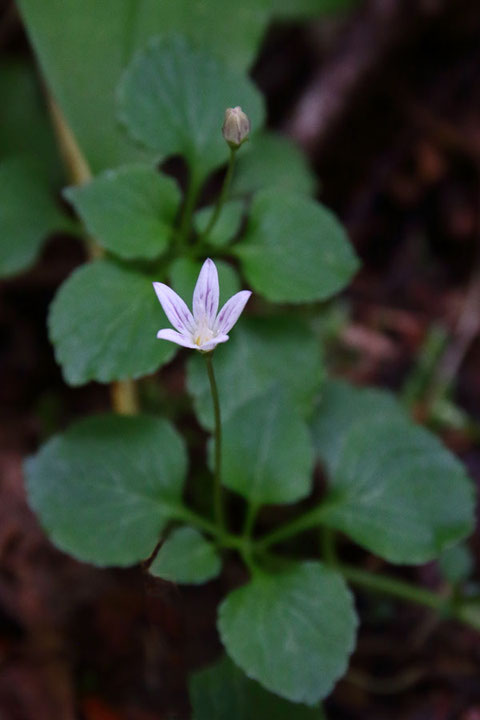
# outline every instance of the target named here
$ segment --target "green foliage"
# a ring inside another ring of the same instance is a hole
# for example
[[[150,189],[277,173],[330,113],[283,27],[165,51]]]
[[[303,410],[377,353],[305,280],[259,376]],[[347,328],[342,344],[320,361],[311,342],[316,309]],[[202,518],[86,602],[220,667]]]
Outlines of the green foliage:
[[[181,198],[179,188],[175,181],[157,172],[154,168],[147,165],[130,165],[111,171],[107,171],[86,185],[68,188],[64,194],[73,203],[87,230],[103,247],[124,259],[152,259],[159,256],[168,248],[172,234],[172,229],[180,204]]]
[[[201,584],[216,577],[221,571],[221,560],[213,544],[205,539],[197,530],[189,527],[182,527],[173,531],[162,545],[149,569],[150,574],[171,582],[187,584]]]
[[[221,247],[227,245],[233,238],[239,229],[245,209],[244,201],[238,200],[233,200],[229,202],[226,202],[216,223],[207,238],[209,245],[216,247]],[[205,232],[211,217],[215,211],[215,207],[206,207],[198,211],[194,218],[194,225],[199,233]]]
[[[260,191],[254,198],[245,235],[239,243],[233,246],[232,251],[239,259],[247,279],[255,290],[269,300],[276,302],[304,302],[326,299],[342,289],[351,279],[358,268],[358,262],[341,225],[327,209],[307,197],[276,189]]]
[[[314,195],[316,186],[315,176],[308,166],[305,155],[286,137],[270,132],[264,131],[253,136],[249,142],[242,146],[242,151],[238,155],[235,172],[232,183],[232,194],[249,194],[265,188],[277,188],[294,193],[309,195]]]
[[[36,259],[47,236],[55,231],[71,229],[72,225],[62,213],[55,200],[54,194],[47,184],[47,178],[41,165],[28,156],[12,156],[0,162],[0,276],[10,276],[28,268]]]
[[[181,257],[174,261],[170,267],[170,278],[174,289],[186,302],[190,307],[193,295],[193,291],[202,265],[202,263],[185,257]],[[220,289],[220,307],[234,294],[240,290],[240,281],[238,275],[233,267],[224,261],[215,261],[218,273]]]
[[[279,383],[297,409],[305,416],[311,410],[314,397],[322,382],[324,373],[321,346],[306,322],[291,316],[280,315],[268,318],[242,318],[232,333],[228,343],[217,349],[214,360],[223,422],[227,420],[240,405],[263,394],[274,383]],[[193,396],[197,416],[204,427],[209,428],[213,427],[213,412],[208,381],[202,359],[193,355],[188,362],[188,389]]]
[[[193,720],[258,720],[323,720],[324,716],[322,710],[292,703],[268,692],[259,683],[250,680],[228,657],[224,657],[213,666],[196,673],[191,678],[189,684],[191,702],[193,709]]]
[[[0,158],[21,153],[35,160],[45,173],[45,181],[59,182],[63,177],[53,132],[47,113],[41,87],[32,65],[23,60],[8,60],[0,63],[0,95],[2,99],[2,111],[0,115]]]
[[[278,386],[274,386],[271,390],[250,400],[234,411],[223,427],[222,482],[229,488],[241,494],[253,505],[257,507],[263,504],[287,503],[296,501],[308,495],[311,487],[313,464],[313,448],[306,424]]]
[[[351,596],[341,576],[336,572],[316,562],[297,563],[277,574],[256,573],[248,584],[232,592],[220,605],[218,625],[221,637],[228,653],[250,678],[257,680],[266,688],[289,700],[313,705],[330,692],[334,683],[345,671],[350,653],[353,649],[357,622]]]
[[[326,509],[320,509],[322,521],[344,532],[361,545],[392,562],[411,564],[424,562],[440,555],[443,549],[464,537],[471,531],[473,520],[473,498],[471,484],[461,463],[430,433],[412,422],[391,395],[374,389],[356,389],[344,382],[330,381],[326,385],[313,419],[312,427],[314,446],[321,459],[325,461],[330,474],[331,490]]]
[[[355,423],[363,424],[364,420],[373,417],[378,419],[388,421],[395,417],[406,418],[404,410],[395,400],[393,395],[375,388],[361,389],[341,380],[330,380],[323,385],[320,400],[316,407],[312,422],[312,433],[315,448],[320,458],[326,465],[330,473],[334,472],[339,462],[348,433]]]
[[[475,567],[475,561],[471,551],[466,544],[461,543],[450,547],[443,551],[439,558],[439,563],[440,569],[447,581],[453,584],[457,584],[462,583],[469,579]]]
[[[139,377],[153,372],[174,356],[177,346],[156,340],[156,332],[162,327],[168,327],[168,322],[152,290],[152,278],[108,260],[99,260],[80,267],[61,286],[50,308],[49,321],[50,339],[54,345],[56,358],[61,366],[66,382],[72,385],[79,385],[94,380],[102,382]]]
[[[167,421],[144,416],[130,417],[107,415],[83,420],[49,441],[25,466],[29,501],[47,532],[58,547],[80,559],[98,565],[129,565],[145,558],[152,552],[163,528],[179,507],[186,468],[186,454],[182,440]]]
[[[247,77],[223,64],[208,53],[191,47],[183,38],[177,36],[164,39],[153,39],[147,48],[136,56],[126,71],[119,86],[119,116],[133,138],[154,152],[159,160],[178,153],[185,157],[197,179],[203,179],[213,169],[227,161],[228,149],[220,131],[224,109],[233,105],[241,105],[248,114],[254,128],[258,128],[263,122],[263,104],[261,96]]]

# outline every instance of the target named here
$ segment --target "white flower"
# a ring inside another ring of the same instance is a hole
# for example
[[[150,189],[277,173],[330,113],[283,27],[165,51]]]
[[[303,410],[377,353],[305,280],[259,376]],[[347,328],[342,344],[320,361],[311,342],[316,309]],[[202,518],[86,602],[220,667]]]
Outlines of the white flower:
[[[237,293],[228,300],[217,315],[219,299],[219,286],[217,269],[212,259],[207,259],[202,266],[193,294],[193,315],[178,294],[165,284],[158,282],[153,283],[154,289],[167,317],[176,330],[168,329],[161,329],[157,334],[157,338],[174,342],[182,346],[205,352],[213,350],[217,344],[225,342],[229,339],[228,333],[238,319],[251,295],[251,291],[242,291]]]
[[[222,131],[224,138],[231,148],[237,149],[248,139],[250,131],[250,121],[247,115],[242,110],[240,106],[226,109]]]

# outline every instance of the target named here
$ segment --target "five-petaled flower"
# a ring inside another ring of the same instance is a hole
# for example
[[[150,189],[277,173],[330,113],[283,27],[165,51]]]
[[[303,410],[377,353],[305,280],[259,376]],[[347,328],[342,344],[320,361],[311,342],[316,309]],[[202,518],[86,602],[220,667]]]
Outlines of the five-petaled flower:
[[[217,269],[212,259],[207,259],[202,266],[193,294],[193,315],[182,298],[168,286],[159,282],[153,282],[154,289],[167,317],[176,330],[168,329],[161,329],[157,334],[157,338],[174,342],[182,346],[205,352],[213,351],[217,344],[225,342],[229,339],[228,333],[238,319],[251,295],[251,291],[241,291],[232,296],[217,314],[219,299],[219,285]]]

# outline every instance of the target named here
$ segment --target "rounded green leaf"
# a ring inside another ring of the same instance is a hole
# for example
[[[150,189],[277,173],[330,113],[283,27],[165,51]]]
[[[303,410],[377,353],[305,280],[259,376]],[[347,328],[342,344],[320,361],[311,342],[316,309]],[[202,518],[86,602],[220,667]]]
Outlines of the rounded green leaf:
[[[170,276],[173,288],[185,301],[190,308],[192,305],[193,292],[203,263],[186,257],[182,257],[174,261],[170,267]],[[233,266],[222,260],[215,260],[215,264],[218,272],[220,292],[219,308],[233,295],[241,289],[239,277]]]
[[[287,570],[277,574],[256,574],[250,583],[234,591],[224,600],[219,609],[218,625],[222,641],[228,653],[250,678],[257,680],[269,690],[292,701],[311,705],[328,695],[334,684],[345,672],[354,645],[357,622],[351,595],[340,574],[314,561],[293,565]]]
[[[255,135],[249,142],[242,146],[242,150],[237,157],[232,183],[232,194],[249,194],[265,188],[277,187],[287,191],[308,195],[314,195],[316,186],[316,178],[308,166],[304,153],[287,137],[270,132],[263,132]]]
[[[390,417],[364,417],[363,421],[354,424],[345,439],[341,455],[331,480],[330,500],[322,513],[322,520],[329,525],[343,531],[362,546],[393,563],[417,564],[428,561],[436,557],[448,546],[463,538],[472,531],[474,520],[474,501],[472,485],[461,463],[430,433],[393,413]]]
[[[222,419],[224,423],[241,404],[264,393],[272,383],[279,382],[296,408],[304,415],[309,413],[314,398],[323,380],[324,372],[322,348],[308,324],[301,320],[288,316],[276,316],[269,318],[241,318],[238,324],[232,329],[229,341],[215,351],[213,362],[219,391]],[[203,426],[209,429],[213,428],[213,411],[209,386],[204,359],[193,355],[188,362],[188,388],[194,399],[196,413]]]
[[[162,545],[149,569],[150,574],[171,582],[185,584],[201,584],[216,577],[221,571],[221,560],[214,545],[208,541],[195,529],[188,527],[182,527],[173,531]]]
[[[344,288],[358,269],[359,264],[342,226],[330,211],[313,200],[301,195],[277,189],[260,191],[254,198],[246,231],[241,241],[232,247],[232,251],[239,259],[246,277],[253,288],[270,301],[279,302],[304,302],[327,299]]]
[[[228,156],[228,147],[221,133],[224,112],[227,107],[240,105],[249,116],[254,130],[262,124],[264,112],[262,98],[248,77],[234,70],[227,64],[218,60],[204,51],[195,49],[182,37],[175,36],[164,39],[158,38],[152,40],[144,51],[137,54],[126,71],[118,89],[119,112],[121,119],[134,139],[158,153],[161,158],[176,154],[184,155],[197,176],[203,178],[215,167],[225,162]]]
[[[61,212],[50,187],[47,174],[36,161],[26,156],[12,156],[0,162],[0,276],[9,276],[28,268],[35,261],[48,234],[63,229],[69,229],[71,225],[66,216]]]
[[[49,321],[50,339],[54,345],[56,358],[61,366],[65,380],[72,385],[79,385],[94,380],[104,382],[139,377],[153,372],[174,356],[177,346],[156,339],[157,330],[169,324],[157,300],[149,277],[106,260],[100,260],[85,265],[76,270],[63,284],[57,293],[50,308]]]
[[[320,708],[311,708],[304,705],[294,704],[267,691],[259,684],[249,679],[228,657],[225,656],[213,666],[196,673],[191,677],[189,682],[190,698],[193,709],[193,720],[263,720],[325,720],[323,712]]]
[[[329,379],[324,385],[312,419],[312,434],[315,449],[320,459],[326,463],[330,473],[333,473],[341,457],[344,444],[350,430],[355,423],[363,424],[366,418],[374,417],[378,419],[383,418],[388,422],[392,418],[397,417],[406,419],[405,411],[390,393],[374,388],[358,388],[344,381]]]
[[[126,566],[142,560],[152,552],[163,528],[180,505],[184,478],[186,473],[186,453],[181,438],[167,421],[144,416],[131,417],[107,415],[83,420],[49,441],[25,465],[29,501],[47,533],[58,547],[80,559],[100,566],[113,565]]]
[[[277,385],[268,392],[249,401],[237,409],[223,425],[222,446],[222,483],[247,498],[252,505],[291,503],[310,494],[313,466],[313,450],[310,436],[306,424]]]
[[[206,240],[211,246],[220,247],[227,245],[234,237],[237,233],[240,227],[245,209],[245,203],[241,200],[233,200],[226,203],[222,209],[218,219]],[[194,222],[197,232],[200,234],[205,231],[212,216],[215,211],[215,206],[208,206],[198,211],[194,217]]]
[[[152,259],[163,253],[168,247],[181,198],[178,186],[174,180],[163,175],[148,165],[133,165],[107,171],[86,185],[68,188],[65,194],[74,205],[77,212],[85,224],[88,231],[104,248],[125,259]]]

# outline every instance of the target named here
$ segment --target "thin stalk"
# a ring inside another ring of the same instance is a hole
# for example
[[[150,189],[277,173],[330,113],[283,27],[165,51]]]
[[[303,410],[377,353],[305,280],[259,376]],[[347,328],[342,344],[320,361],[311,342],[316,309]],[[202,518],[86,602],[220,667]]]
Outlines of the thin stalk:
[[[92,174],[86,159],[81,150],[74,135],[58,105],[49,93],[47,98],[53,126],[62,159],[71,182],[76,185],[82,185],[92,180]],[[131,380],[126,380],[113,383],[110,386],[112,407],[118,414],[134,414],[138,412],[139,407],[137,391],[135,382]],[[101,258],[104,254],[103,249],[97,244],[93,238],[86,236],[85,241],[88,258],[91,260]]]
[[[210,386],[214,411],[215,426],[214,437],[215,445],[214,468],[214,485],[213,498],[215,519],[220,528],[225,529],[225,524],[221,480],[221,444],[222,440],[221,425],[221,417],[218,390],[213,367],[212,358],[212,352],[204,354]]]
[[[201,184],[200,180],[194,170],[192,170],[190,176],[186,192],[184,205],[182,210],[178,232],[178,242],[181,249],[185,248],[191,230],[193,213],[195,209]]]
[[[430,608],[446,618],[454,619],[479,631],[480,629],[478,617],[470,615],[462,604],[450,596],[439,594],[398,579],[387,576],[375,574],[347,565],[336,566],[344,577],[353,584],[378,593],[387,595]]]
[[[300,533],[316,527],[322,522],[323,515],[327,508],[326,504],[315,507],[311,510],[296,518],[261,538],[257,541],[256,545],[260,550],[264,550],[278,543],[286,540]]]
[[[214,211],[206,228],[201,234],[199,240],[201,242],[205,241],[208,237],[216,223],[219,217],[228,196],[229,191],[234,169],[236,152],[238,148],[230,148],[230,154],[227,169],[221,190]]]

